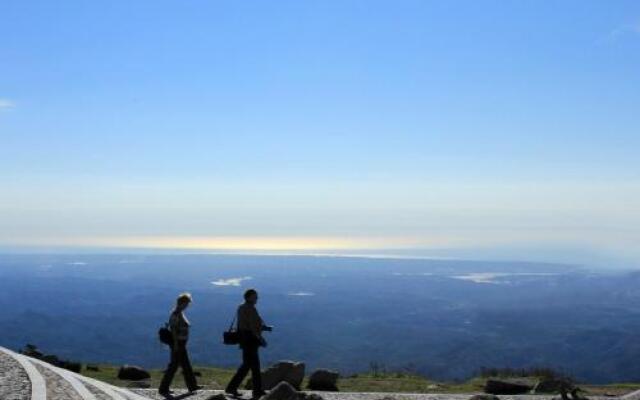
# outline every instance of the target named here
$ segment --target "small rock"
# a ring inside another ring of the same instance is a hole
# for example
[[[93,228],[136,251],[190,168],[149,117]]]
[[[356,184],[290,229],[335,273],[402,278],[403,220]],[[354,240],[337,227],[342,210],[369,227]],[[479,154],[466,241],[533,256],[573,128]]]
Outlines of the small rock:
[[[484,392],[497,395],[502,394],[507,395],[524,394],[530,392],[533,388],[533,384],[525,380],[513,379],[497,380],[499,379],[487,379],[484,389]]]
[[[323,400],[323,399],[320,395],[313,393],[298,392],[297,399],[298,400]]]
[[[37,346],[36,346],[32,344],[27,344],[21,352],[23,354],[34,358],[38,358],[39,359],[43,357],[43,353],[38,350]]]
[[[277,384],[269,393],[262,397],[263,400],[296,400],[298,395],[297,391],[292,385],[284,381]]]
[[[76,373],[80,373],[82,368],[82,364],[77,362],[62,360],[63,361],[59,361],[58,366]]]
[[[339,373],[332,371],[324,369],[319,369],[312,373],[309,379],[308,387],[310,390],[327,391],[338,391],[337,382],[339,377]]]
[[[227,397],[223,394],[221,393],[210,396],[205,400],[227,400]]]
[[[60,363],[60,361],[58,357],[54,355],[44,355],[40,358],[44,361],[53,365],[58,366]]]
[[[150,379],[150,375],[147,371],[140,367],[131,365],[124,365],[119,369],[118,374],[118,379],[127,380],[139,381],[140,380]]]
[[[323,400],[323,396],[322,398],[320,395],[313,393],[307,395],[307,400]]]
[[[575,387],[573,383],[568,379],[550,379],[546,378],[548,379],[543,379],[535,385],[534,390],[535,394],[542,393],[561,393],[562,391],[571,392]]]

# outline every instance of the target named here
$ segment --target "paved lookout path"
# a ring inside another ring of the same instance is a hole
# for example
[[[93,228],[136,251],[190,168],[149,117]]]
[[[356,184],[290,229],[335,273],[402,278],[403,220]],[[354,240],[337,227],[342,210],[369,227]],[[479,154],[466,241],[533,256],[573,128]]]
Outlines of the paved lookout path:
[[[52,365],[42,361],[16,353],[0,346],[0,400],[158,400],[165,399],[153,389],[126,389],[108,384]],[[380,400],[384,398],[392,398],[396,400],[468,400],[472,394],[418,394],[396,393],[375,393],[317,392],[325,400]],[[192,394],[187,394],[182,390],[178,390],[174,393],[175,399],[196,400],[205,400],[224,392],[213,390],[205,390]],[[550,400],[552,396],[518,395],[520,396],[500,396],[500,400]],[[640,390],[614,399],[619,400],[640,400]],[[611,397],[604,398],[590,397],[591,400],[599,400],[612,399]],[[244,392],[244,399],[250,399],[250,392]]]
[[[108,384],[52,365],[43,361],[19,354],[0,346],[0,400],[150,400],[150,397]]]

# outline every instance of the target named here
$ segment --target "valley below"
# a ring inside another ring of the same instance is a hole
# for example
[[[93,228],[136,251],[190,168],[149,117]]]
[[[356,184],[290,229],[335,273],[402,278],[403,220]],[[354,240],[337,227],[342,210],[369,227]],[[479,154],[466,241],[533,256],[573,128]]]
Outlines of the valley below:
[[[339,371],[345,377],[373,373],[420,377],[425,382],[453,382],[460,385],[476,377],[483,368],[551,368],[589,385],[640,381],[640,287],[640,272],[593,270],[571,265],[538,263],[349,257],[297,256],[88,254],[52,255],[0,255],[0,335],[3,346],[17,350],[30,343],[60,357],[84,363],[133,364],[156,370],[163,368],[168,358],[167,349],[157,341],[157,330],[166,320],[178,294],[187,290],[195,299],[187,314],[193,326],[189,347],[194,364],[227,369],[235,367],[241,357],[237,348],[221,344],[222,333],[228,326],[245,289],[255,286],[260,292],[259,310],[266,322],[276,327],[268,336],[269,345],[262,353],[263,365],[286,359],[306,362],[309,369],[327,368]],[[347,382],[357,386],[356,378]]]

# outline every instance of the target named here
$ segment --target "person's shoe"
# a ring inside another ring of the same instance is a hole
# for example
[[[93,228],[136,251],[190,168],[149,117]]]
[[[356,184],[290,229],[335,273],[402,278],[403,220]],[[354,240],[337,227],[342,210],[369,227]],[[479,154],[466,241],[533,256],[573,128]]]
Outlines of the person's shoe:
[[[233,397],[242,397],[242,395],[236,390],[231,390],[227,389],[226,388],[225,393]]]
[[[158,390],[158,392],[161,396],[168,397],[172,395],[173,391],[171,390]]]
[[[193,387],[188,389],[189,393],[192,393],[198,390],[200,390],[204,388],[205,387],[201,385],[197,385]]]
[[[267,394],[264,390],[260,390],[262,391],[253,392],[253,396],[252,394],[253,399],[258,399]]]

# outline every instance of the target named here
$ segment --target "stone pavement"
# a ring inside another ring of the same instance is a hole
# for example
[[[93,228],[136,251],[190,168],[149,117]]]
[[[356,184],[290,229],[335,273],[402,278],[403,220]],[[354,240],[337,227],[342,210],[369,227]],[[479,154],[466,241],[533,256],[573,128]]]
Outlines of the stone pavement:
[[[0,400],[149,400],[150,397],[121,388],[59,368],[42,361],[16,353],[0,346]]]

